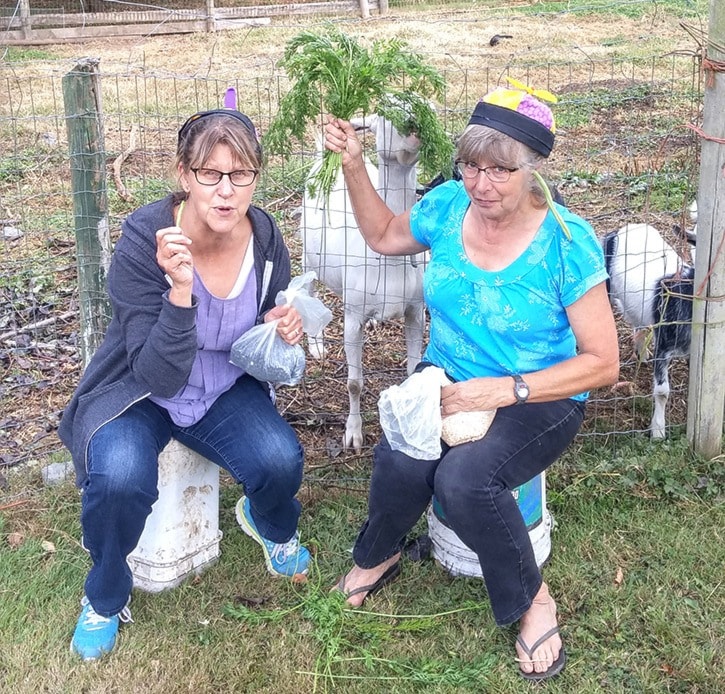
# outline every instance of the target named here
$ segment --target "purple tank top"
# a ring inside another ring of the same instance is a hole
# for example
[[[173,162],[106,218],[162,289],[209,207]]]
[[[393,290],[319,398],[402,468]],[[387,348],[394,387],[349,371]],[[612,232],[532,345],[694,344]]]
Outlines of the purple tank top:
[[[207,289],[199,276],[195,272],[193,292],[198,301],[197,318],[197,334],[198,350],[186,385],[173,397],[168,399],[151,396],[150,400],[167,409],[175,424],[186,427],[198,422],[206,413],[218,397],[229,389],[244,371],[229,362],[232,343],[255,324],[257,316],[256,277],[253,265],[239,293],[223,299],[212,295]]]

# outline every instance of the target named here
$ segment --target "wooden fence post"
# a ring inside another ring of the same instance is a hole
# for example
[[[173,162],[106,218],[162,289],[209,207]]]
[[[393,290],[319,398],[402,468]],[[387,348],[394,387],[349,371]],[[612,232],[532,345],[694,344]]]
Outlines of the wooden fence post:
[[[703,57],[705,84],[699,189],[698,193],[697,248],[693,297],[693,321],[689,379],[687,435],[694,451],[708,459],[718,456],[722,449],[723,423],[723,408],[725,401],[725,371],[723,367],[723,355],[725,351],[725,118],[725,71],[725,6],[721,0],[710,0],[709,35]]]
[[[30,7],[29,0],[20,0],[19,5],[22,34],[24,39],[29,39],[32,34],[32,18],[30,12]]]
[[[106,288],[106,279],[111,256],[106,180],[105,151],[103,134],[98,59],[87,58],[79,62],[62,80],[63,95],[69,143],[80,303],[81,339],[81,351],[85,367],[102,340],[111,314]]]
[[[359,5],[361,13],[361,18],[366,19],[370,17],[370,13],[369,9],[368,0],[359,0]]]
[[[216,32],[216,28],[215,7],[214,0],[206,0],[206,10],[207,16],[206,20],[207,26],[207,32],[212,33]]]

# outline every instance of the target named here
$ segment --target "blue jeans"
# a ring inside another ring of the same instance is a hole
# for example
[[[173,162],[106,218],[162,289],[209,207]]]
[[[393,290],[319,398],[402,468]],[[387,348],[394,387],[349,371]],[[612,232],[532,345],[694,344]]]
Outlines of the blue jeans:
[[[81,519],[84,544],[93,561],[85,586],[86,593],[95,611],[104,616],[116,615],[126,604],[132,588],[132,575],[126,559],[137,545],[153,503],[158,499],[158,455],[172,437],[225,469],[242,485],[249,499],[253,518],[261,535],[275,542],[286,542],[295,534],[300,513],[300,505],[295,496],[301,484],[303,471],[303,450],[293,429],[276,410],[267,386],[245,374],[216,401],[200,421],[190,427],[179,427],[173,423],[166,410],[147,399],[135,404],[118,417],[102,426],[91,438],[88,449],[88,478],[83,487]]]
[[[433,461],[417,460],[392,449],[385,437],[375,448],[367,519],[360,531],[353,552],[354,563],[363,568],[375,567],[401,549],[405,536],[424,513],[434,493],[441,506],[447,523],[464,543],[477,554],[496,621],[502,626],[516,621],[528,610],[542,582],[527,529],[511,490],[540,474],[558,458],[574,438],[583,420],[584,404],[570,399],[544,403],[528,403],[499,409],[487,434],[480,440],[453,447],[444,445],[441,458]]]

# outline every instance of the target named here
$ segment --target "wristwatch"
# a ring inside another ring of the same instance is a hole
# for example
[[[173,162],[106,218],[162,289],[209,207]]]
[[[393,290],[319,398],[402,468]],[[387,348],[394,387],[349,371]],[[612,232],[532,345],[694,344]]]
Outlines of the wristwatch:
[[[526,402],[530,394],[530,390],[528,386],[520,375],[516,374],[511,376],[514,380],[514,395],[516,399],[516,404],[522,404]]]

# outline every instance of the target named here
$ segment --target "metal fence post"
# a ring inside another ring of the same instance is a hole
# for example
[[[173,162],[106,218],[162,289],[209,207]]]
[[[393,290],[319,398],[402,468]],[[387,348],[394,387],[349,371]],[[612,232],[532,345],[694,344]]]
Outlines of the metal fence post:
[[[103,130],[98,59],[87,58],[80,61],[62,80],[63,94],[69,144],[80,303],[80,336],[83,361],[85,367],[103,338],[111,313],[106,287],[106,279],[111,255]]]

